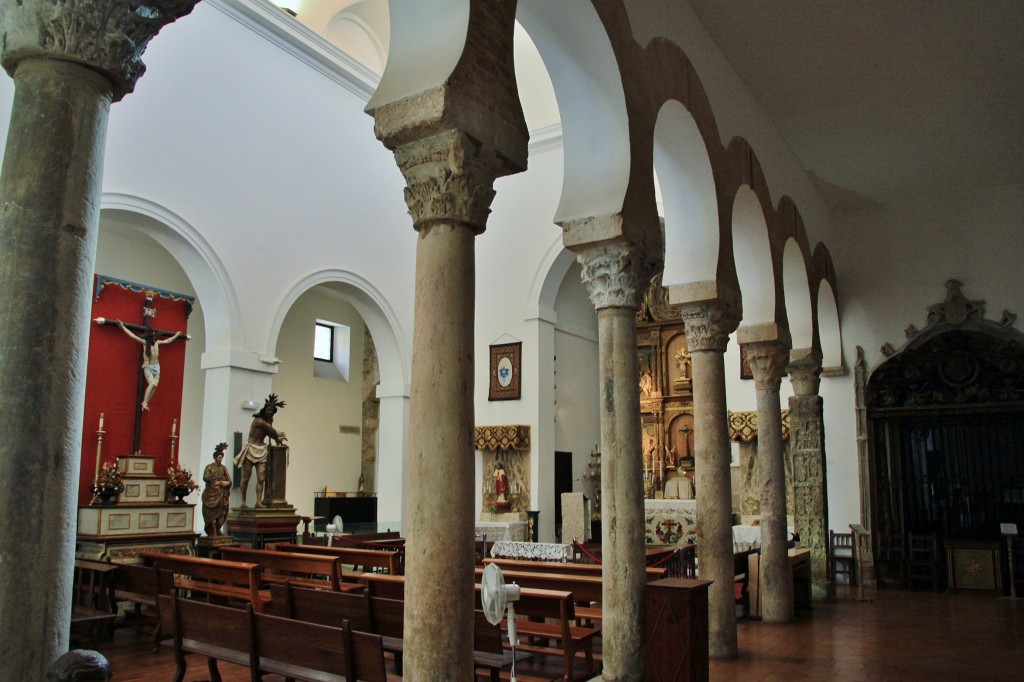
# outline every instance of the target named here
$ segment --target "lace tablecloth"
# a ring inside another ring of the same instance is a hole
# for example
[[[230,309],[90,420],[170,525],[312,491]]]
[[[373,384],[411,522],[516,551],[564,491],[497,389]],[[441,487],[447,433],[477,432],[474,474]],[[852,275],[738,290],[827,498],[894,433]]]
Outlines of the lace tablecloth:
[[[733,527],[733,538],[734,552],[739,552],[759,549],[761,545],[761,526],[737,525]],[[789,526],[788,530],[787,539],[792,539],[793,535],[793,528]]]
[[[569,562],[572,557],[572,545],[552,543],[538,543],[499,541],[492,546],[490,554],[494,558],[520,559],[559,562]]]

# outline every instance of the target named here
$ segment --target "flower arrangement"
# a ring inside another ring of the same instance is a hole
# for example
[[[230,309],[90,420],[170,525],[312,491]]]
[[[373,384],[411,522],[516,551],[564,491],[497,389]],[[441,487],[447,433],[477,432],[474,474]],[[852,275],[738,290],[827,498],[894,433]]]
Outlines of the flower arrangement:
[[[179,489],[188,488],[189,492],[198,488],[198,484],[192,478],[192,471],[179,467],[178,465],[172,464],[168,469],[168,487],[172,489]]]
[[[102,465],[98,475],[96,485],[100,488],[116,489],[121,488],[124,478],[124,474],[118,467],[116,462],[109,462]]]

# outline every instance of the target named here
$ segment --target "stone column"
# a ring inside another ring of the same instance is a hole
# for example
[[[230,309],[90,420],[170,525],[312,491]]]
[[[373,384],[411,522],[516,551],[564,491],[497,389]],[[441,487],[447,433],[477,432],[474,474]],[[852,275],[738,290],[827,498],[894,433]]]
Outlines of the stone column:
[[[832,601],[835,597],[835,586],[829,573],[828,556],[828,505],[822,398],[818,395],[821,368],[820,356],[812,352],[794,349],[787,370],[795,394],[789,398],[790,416],[790,450],[793,462],[794,505],[793,510],[795,529],[800,538],[800,546],[811,549],[812,597],[815,601]]]
[[[0,62],[14,80],[15,93],[0,186],[0,252],[4,263],[0,271],[0,478],[4,483],[0,512],[6,526],[0,544],[0,680],[42,680],[50,663],[67,650],[74,551],[91,288],[98,229],[104,143],[110,104],[130,92],[144,68],[140,58],[145,45],[163,26],[191,10],[196,1],[153,0],[144,6],[130,0],[67,3],[47,0],[5,1],[0,9]]]
[[[758,458],[761,493],[761,506],[760,595],[762,620],[767,623],[783,623],[791,621],[794,615],[792,574],[788,557],[785,471],[779,391],[781,380],[788,358],[788,349],[780,342],[767,341],[747,344],[743,347],[754,377],[757,400],[758,422]]]
[[[392,51],[382,81],[367,108],[375,120],[375,135],[391,150],[406,181],[405,198],[417,235],[412,365],[409,411],[408,484],[404,505],[406,538],[406,586],[404,638],[404,677],[414,680],[468,680],[473,679],[472,632],[475,606],[474,485],[474,382],[475,236],[485,230],[496,178],[526,169],[528,136],[517,94],[512,48],[516,3],[473,0],[462,7],[469,25],[459,23],[458,12],[436,15],[433,28],[393,21],[391,41],[403,41],[404,51]],[[432,30],[451,29],[454,22],[464,29],[447,34],[464,42],[461,46],[446,42],[446,50],[458,59],[445,74],[445,64],[425,64],[421,50],[434,51]]]
[[[406,499],[407,556],[404,673],[414,679],[472,679],[472,642],[464,634],[471,631],[474,606],[474,446],[474,376],[475,236],[483,231],[497,168],[474,140],[461,131],[452,130],[397,148],[395,158],[409,185],[405,196],[419,236],[417,242],[409,433],[409,487]],[[458,181],[441,183],[444,177],[454,177]]]
[[[644,592],[646,580],[643,479],[640,463],[641,439],[639,418],[640,410],[636,345],[636,312],[649,280],[632,249],[621,244],[585,251],[579,258],[583,266],[582,278],[598,314],[600,420],[601,426],[602,543],[604,619],[602,625],[603,680],[644,680]]]
[[[709,655],[714,658],[729,658],[738,655],[734,589],[734,572],[732,526],[731,474],[730,468],[731,456],[726,399],[724,353],[729,340],[729,334],[736,329],[739,319],[729,308],[714,302],[682,305],[682,314],[692,361],[693,402],[694,408],[695,479],[697,494],[697,545],[700,579],[714,581],[709,590]]]

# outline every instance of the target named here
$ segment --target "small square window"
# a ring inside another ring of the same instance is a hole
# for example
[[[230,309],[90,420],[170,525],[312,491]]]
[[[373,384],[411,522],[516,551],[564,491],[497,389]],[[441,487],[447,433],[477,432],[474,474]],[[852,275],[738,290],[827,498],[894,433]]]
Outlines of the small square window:
[[[333,362],[334,340],[334,327],[326,324],[316,323],[315,328],[313,356],[315,360],[327,362]]]

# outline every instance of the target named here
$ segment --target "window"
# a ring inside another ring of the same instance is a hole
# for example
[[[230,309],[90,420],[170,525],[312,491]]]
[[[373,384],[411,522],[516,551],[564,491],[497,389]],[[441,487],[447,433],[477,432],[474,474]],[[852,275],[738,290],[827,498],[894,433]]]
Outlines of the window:
[[[313,372],[315,377],[347,382],[349,378],[351,346],[351,329],[345,325],[316,318],[314,327]]]
[[[334,358],[334,327],[330,325],[319,322],[315,324],[314,344],[313,355],[315,360],[326,362],[333,362]]]

